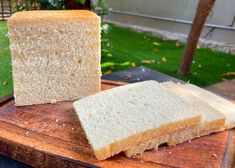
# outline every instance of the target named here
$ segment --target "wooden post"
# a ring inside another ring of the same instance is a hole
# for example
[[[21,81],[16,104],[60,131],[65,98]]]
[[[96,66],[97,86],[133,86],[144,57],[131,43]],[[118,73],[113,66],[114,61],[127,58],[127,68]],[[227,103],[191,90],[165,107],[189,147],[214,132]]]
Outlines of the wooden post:
[[[215,2],[215,0],[200,0],[198,4],[196,12],[190,32],[188,36],[186,45],[184,51],[183,55],[180,62],[180,67],[179,72],[178,70],[179,75],[186,75],[189,73],[196,48],[201,32],[208,16]]]

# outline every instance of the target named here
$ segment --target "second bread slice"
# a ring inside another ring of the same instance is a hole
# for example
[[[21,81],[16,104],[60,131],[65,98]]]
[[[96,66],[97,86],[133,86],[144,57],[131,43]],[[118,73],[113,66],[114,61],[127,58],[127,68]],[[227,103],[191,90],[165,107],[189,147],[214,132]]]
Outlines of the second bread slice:
[[[224,115],[226,116],[226,122],[224,128],[226,129],[230,129],[235,127],[235,104],[226,99],[211,92],[194,85],[190,84],[184,84],[183,87],[197,97],[219,111]]]
[[[200,125],[192,127],[186,128],[181,129],[174,132],[168,133],[145,142],[138,145],[125,151],[125,154],[130,157],[130,156],[143,153],[145,150],[154,148],[157,149],[159,145],[163,143],[167,143],[169,145],[173,145],[181,143],[185,141],[190,140],[197,137],[207,135],[211,133],[220,131],[224,130],[225,118],[225,116],[215,109],[210,106],[206,103],[197,97],[192,94],[188,90],[184,88],[184,85],[177,84],[172,82],[166,82],[162,84],[162,86],[176,96],[182,99],[186,102],[191,105],[191,108],[196,109],[196,111],[202,115],[202,120]]]

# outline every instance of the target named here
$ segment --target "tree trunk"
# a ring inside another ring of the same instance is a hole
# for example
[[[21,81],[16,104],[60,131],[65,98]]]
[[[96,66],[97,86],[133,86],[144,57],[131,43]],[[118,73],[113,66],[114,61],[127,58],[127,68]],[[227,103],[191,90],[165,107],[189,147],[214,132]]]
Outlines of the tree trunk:
[[[186,75],[189,73],[196,48],[200,35],[206,20],[215,2],[215,0],[200,0],[198,4],[196,12],[190,32],[187,39],[186,47],[185,47],[183,55],[181,59],[179,72],[178,70],[179,75]]]

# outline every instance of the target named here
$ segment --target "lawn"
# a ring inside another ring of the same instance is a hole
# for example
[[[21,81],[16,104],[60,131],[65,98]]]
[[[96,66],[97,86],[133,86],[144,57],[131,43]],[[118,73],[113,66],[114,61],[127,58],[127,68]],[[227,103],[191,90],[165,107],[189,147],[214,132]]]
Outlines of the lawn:
[[[11,66],[11,62],[9,48],[9,43],[8,39],[6,35],[7,35],[7,29],[6,22],[4,22],[0,21],[0,97],[7,94],[11,93],[13,89],[12,83]]]
[[[157,37],[154,37],[148,34],[135,32],[129,29],[125,29],[112,25],[112,30],[109,36],[109,38],[112,44],[112,48],[110,50],[112,57],[103,57],[102,62],[109,62],[110,67],[103,65],[103,71],[111,72],[109,69],[113,68],[113,72],[119,70],[132,67],[128,63],[134,62],[138,66],[143,65],[158,71],[183,80],[195,84],[199,86],[207,86],[219,82],[223,80],[234,78],[235,64],[235,56],[233,55],[220,52],[215,52],[209,49],[205,49],[203,48],[197,49],[196,55],[192,68],[190,75],[185,77],[181,77],[177,75],[177,70],[179,66],[179,61],[184,49],[185,45],[176,41],[165,41]],[[112,67],[111,61],[112,62],[121,64],[116,66]],[[232,75],[227,75],[228,72],[233,72]],[[120,66],[120,65],[129,65],[127,66]],[[150,62],[152,64],[145,64]]]
[[[142,65],[164,73],[195,84],[201,86],[205,86],[216,83],[228,78],[232,78],[235,77],[231,75],[229,76],[225,74],[235,71],[235,56],[219,52],[214,52],[209,49],[197,49],[195,61],[194,60],[191,74],[185,77],[180,77],[176,74],[178,67],[181,54],[182,55],[184,44],[174,41],[165,41],[157,37],[154,37],[149,34],[141,33],[111,25],[112,30],[107,36],[111,43],[112,44],[110,48],[106,48],[109,52],[106,57],[102,57],[102,69],[103,73],[109,73],[123,69],[132,68]],[[6,22],[0,22],[0,97],[13,91],[12,90],[11,61],[10,62],[9,42],[7,36],[7,29]]]

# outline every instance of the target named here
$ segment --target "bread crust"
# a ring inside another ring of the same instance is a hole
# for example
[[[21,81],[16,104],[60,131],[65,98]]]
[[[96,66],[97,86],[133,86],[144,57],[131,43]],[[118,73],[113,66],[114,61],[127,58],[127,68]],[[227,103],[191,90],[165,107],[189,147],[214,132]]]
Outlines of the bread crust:
[[[191,140],[195,138],[211,134],[212,133],[219,132],[224,130],[223,127],[225,123],[225,119],[220,119],[203,128],[199,125],[190,127],[166,134],[163,135],[151,140],[145,142],[127,150],[124,152],[126,156],[131,157],[138,154],[142,154],[144,151],[148,150],[153,149],[157,150],[159,145],[164,144],[162,143],[167,143],[168,146],[172,146]]]
[[[94,150],[95,155],[98,160],[103,160],[114,155],[132,148],[139,144],[143,143],[154,138],[155,137],[162,137],[166,134],[170,134],[170,133],[183,128],[193,127],[197,126],[200,122],[201,121],[201,117],[200,115],[189,119],[180,121],[173,123],[168,124],[156,129],[153,129],[142,132],[138,134],[133,135],[119,141],[113,143],[103,148]]]
[[[8,23],[9,26],[16,24],[26,23],[37,24],[48,22],[57,22],[66,21],[66,22],[70,21],[74,22],[75,21],[84,21],[84,18],[92,19],[100,21],[100,17],[95,14],[94,12],[86,10],[45,10],[39,11],[41,10],[38,10],[34,11],[27,11],[17,12],[15,13],[9,18]]]

